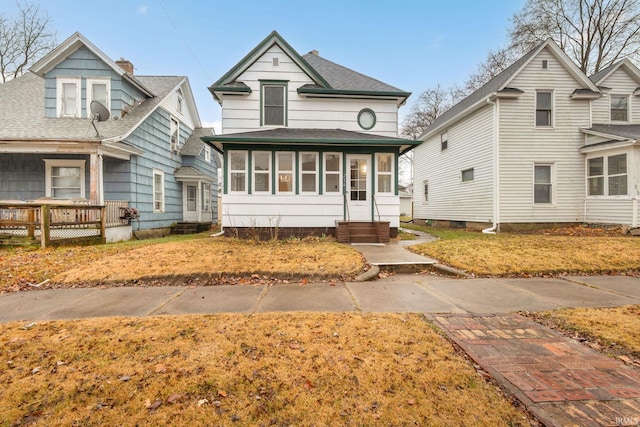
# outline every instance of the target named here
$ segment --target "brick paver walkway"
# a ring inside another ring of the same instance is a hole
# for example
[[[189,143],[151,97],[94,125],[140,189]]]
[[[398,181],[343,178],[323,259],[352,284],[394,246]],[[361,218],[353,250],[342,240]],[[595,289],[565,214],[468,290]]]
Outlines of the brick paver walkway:
[[[520,315],[519,314],[482,316],[464,315],[433,315],[429,318],[450,337],[480,366],[521,401],[540,420],[548,426],[640,426],[640,370],[625,365]]]

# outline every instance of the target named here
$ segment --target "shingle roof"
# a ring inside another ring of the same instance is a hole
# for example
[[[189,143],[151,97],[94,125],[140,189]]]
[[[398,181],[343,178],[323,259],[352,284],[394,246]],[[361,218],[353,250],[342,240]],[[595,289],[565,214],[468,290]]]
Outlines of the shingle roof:
[[[215,134],[213,128],[196,128],[189,137],[179,152],[183,155],[197,156],[200,152],[204,144],[200,137],[211,136]]]
[[[619,125],[599,124],[595,124],[590,128],[584,131],[590,131],[608,135],[631,139],[640,140],[640,125]]]
[[[205,137],[204,139],[208,141],[239,141],[241,140],[249,142],[268,141],[280,141],[284,143],[297,142],[313,142],[317,143],[330,142],[341,142],[345,143],[356,142],[389,143],[393,145],[404,144],[417,145],[416,141],[399,138],[357,132],[338,129],[305,129],[283,128],[276,128],[274,129],[262,130]]]
[[[135,76],[139,81],[152,91],[155,97],[146,99],[122,118],[108,120],[96,124],[102,138],[97,137],[90,120],[86,118],[45,118],[44,97],[44,79],[33,73],[29,73],[0,85],[0,123],[0,140],[26,140],[85,141],[97,141],[101,139],[114,138],[125,134],[136,126],[150,113],[156,108],[159,104],[184,78],[180,76]]]
[[[402,92],[402,90],[390,85],[345,67],[323,58],[313,53],[307,53],[301,57],[311,66],[330,84],[332,89],[343,90],[380,92]]]
[[[606,76],[613,70],[619,66],[623,61],[624,60],[620,60],[592,75],[588,78],[595,84],[597,84]]]
[[[213,181],[213,178],[209,175],[199,170],[198,168],[190,166],[184,166],[177,169],[174,173],[175,179],[203,179],[209,181]]]

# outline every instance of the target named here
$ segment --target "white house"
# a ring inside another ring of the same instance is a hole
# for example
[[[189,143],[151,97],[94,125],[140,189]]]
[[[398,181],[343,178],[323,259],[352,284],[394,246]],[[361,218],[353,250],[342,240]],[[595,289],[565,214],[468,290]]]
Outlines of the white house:
[[[275,30],[239,62],[208,89],[222,108],[222,134],[202,138],[223,154],[222,226],[227,233],[242,235],[255,232],[273,236],[276,231],[280,235],[338,234],[341,241],[373,240],[384,241],[395,235],[399,224],[398,157],[418,143],[398,137],[398,108],[403,105],[410,94],[392,86],[351,70],[320,57],[316,50],[301,57]]]
[[[486,84],[436,119],[419,139],[424,142],[415,150],[414,193],[414,221],[446,226],[480,228],[490,231],[559,224],[592,223],[638,225],[638,185],[640,181],[640,155],[638,144],[640,137],[640,71],[627,60],[623,60],[589,79],[552,40],[546,40]]]

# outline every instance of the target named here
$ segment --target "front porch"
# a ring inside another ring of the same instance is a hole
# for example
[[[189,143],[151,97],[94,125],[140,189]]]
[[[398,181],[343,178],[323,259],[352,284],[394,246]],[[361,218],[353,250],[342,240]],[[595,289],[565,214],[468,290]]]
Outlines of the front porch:
[[[131,236],[131,228],[130,223],[132,219],[127,201],[106,201],[104,205],[93,205],[81,202],[46,200],[28,202],[16,201],[0,201],[0,246],[36,246],[47,247],[68,244],[94,244],[107,242],[110,228],[119,236]],[[129,228],[127,230],[116,232],[120,228]]]

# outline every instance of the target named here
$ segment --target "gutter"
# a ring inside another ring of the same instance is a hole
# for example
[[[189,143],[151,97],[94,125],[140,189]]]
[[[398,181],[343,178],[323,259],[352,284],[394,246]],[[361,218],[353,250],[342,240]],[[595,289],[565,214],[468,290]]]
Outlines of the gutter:
[[[494,162],[493,166],[494,178],[493,182],[494,184],[494,195],[493,218],[493,222],[492,227],[488,228],[482,230],[482,233],[489,234],[495,234],[499,226],[499,217],[500,213],[499,209],[500,203],[500,183],[499,153],[499,136],[498,117],[499,109],[498,102],[491,99],[491,96],[486,99],[487,104],[493,105],[493,146]]]

